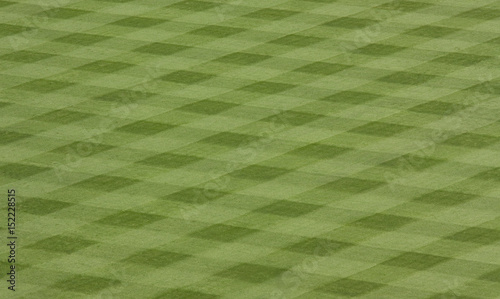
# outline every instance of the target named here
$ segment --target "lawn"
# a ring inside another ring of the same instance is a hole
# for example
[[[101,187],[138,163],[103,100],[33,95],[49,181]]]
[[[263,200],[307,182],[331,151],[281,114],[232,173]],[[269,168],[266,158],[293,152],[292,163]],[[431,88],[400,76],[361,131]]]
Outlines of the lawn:
[[[15,230],[3,229],[3,243],[15,242],[15,262],[9,259],[10,246],[0,247],[0,298],[191,298],[195,299],[382,298],[448,299],[500,298],[500,1],[490,0],[269,0],[244,1],[200,0],[58,0],[54,1],[0,0],[0,184],[4,192],[3,225],[15,222]],[[15,189],[15,220],[8,220],[9,190]],[[15,292],[9,290],[8,273],[15,265]]]

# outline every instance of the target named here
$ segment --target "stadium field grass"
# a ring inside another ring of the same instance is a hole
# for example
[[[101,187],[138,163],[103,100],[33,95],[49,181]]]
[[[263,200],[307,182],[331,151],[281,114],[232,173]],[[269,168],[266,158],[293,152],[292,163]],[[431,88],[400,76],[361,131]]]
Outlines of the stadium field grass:
[[[0,298],[272,298],[500,298],[500,0],[257,0],[253,1],[191,0],[178,1],[140,0],[0,0],[0,184],[4,190],[1,220],[7,226],[8,189],[16,189],[16,257],[15,292],[9,290],[9,246],[0,248]],[[9,231],[3,226],[2,243],[8,244]]]

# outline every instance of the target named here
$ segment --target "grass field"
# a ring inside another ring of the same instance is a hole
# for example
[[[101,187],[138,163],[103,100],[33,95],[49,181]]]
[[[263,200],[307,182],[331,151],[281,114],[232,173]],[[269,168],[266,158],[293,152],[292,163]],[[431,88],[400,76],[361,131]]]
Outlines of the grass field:
[[[16,235],[16,263],[8,262],[9,246],[0,247],[0,298],[276,298],[500,298],[500,1],[486,0],[235,0],[141,0],[0,0],[0,182],[3,192],[1,221],[7,226],[8,189],[16,189],[16,217],[13,235],[3,226],[2,243],[8,244]],[[15,266],[15,293],[7,288],[11,265]]]

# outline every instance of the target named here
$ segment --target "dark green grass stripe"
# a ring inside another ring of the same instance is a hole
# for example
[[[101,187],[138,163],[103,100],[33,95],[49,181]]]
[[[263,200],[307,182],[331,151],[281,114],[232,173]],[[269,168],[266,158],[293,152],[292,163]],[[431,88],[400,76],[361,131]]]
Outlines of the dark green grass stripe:
[[[7,107],[14,104],[11,103],[3,102],[2,102],[0,102],[0,109],[5,108],[3,107]]]
[[[240,65],[249,65],[258,63],[271,58],[273,56],[241,52],[236,52],[218,58],[213,61],[233,64]]]
[[[304,1],[316,3],[331,3],[331,0],[302,0]]]
[[[451,260],[451,258],[434,255],[420,253],[414,252],[406,252],[394,258],[388,260],[382,263],[384,265],[407,268],[418,270],[425,270],[447,261]]]
[[[36,249],[69,254],[96,244],[97,242],[76,237],[67,236],[61,235],[50,237],[39,241],[28,246],[28,248]]]
[[[93,99],[104,101],[107,101],[120,103],[127,104],[138,102],[147,99],[156,95],[156,94],[149,92],[145,91],[141,91],[126,89],[117,89],[117,90],[97,96]]]
[[[456,291],[446,291],[448,292],[437,293],[434,295],[427,298],[430,299],[440,299],[447,298],[466,299],[478,299],[481,297],[476,297],[464,295],[458,295]]]
[[[287,153],[288,154],[297,156],[302,157],[320,159],[331,159],[336,157],[353,149],[350,148],[340,147],[330,145],[326,145],[317,143],[312,143],[293,150]]]
[[[74,83],[69,82],[65,81],[61,81],[45,79],[37,79],[13,87],[13,88],[22,90],[26,91],[30,91],[40,93],[49,93],[72,86]]]
[[[235,241],[240,238],[248,236],[259,231],[259,230],[244,227],[240,227],[222,224],[215,224],[195,232],[191,233],[190,236],[203,239],[212,240],[223,242],[231,242]]]
[[[58,147],[50,151],[56,153],[68,154],[73,155],[77,155],[82,157],[86,157],[104,152],[117,147],[106,144],[86,141],[76,141],[64,146]]]
[[[457,192],[441,190],[437,190],[432,192],[424,194],[418,197],[413,199],[413,201],[435,205],[448,206],[452,206],[460,204],[465,203],[478,197],[478,195],[473,194],[469,194]]]
[[[238,107],[239,105],[231,103],[209,100],[203,100],[180,107],[179,110],[197,113],[201,114],[205,114],[212,115],[221,113],[233,108]]]
[[[23,26],[0,23],[0,37],[3,37],[18,34],[35,28],[30,27],[27,27]]]
[[[269,266],[254,264],[246,263],[242,263],[235,266],[217,273],[215,275],[223,277],[228,278],[245,281],[252,283],[262,283],[268,280],[278,277],[286,271],[286,269]]]
[[[74,111],[63,109],[58,110],[54,110],[50,112],[31,118],[34,120],[48,122],[53,122],[63,124],[67,124],[83,120],[93,116],[95,116],[91,114]]]
[[[168,124],[141,120],[121,127],[116,128],[115,131],[135,134],[140,135],[151,135],[160,133],[164,131],[169,130],[176,127],[175,125]]]
[[[54,18],[63,19],[69,19],[81,16],[86,14],[91,13],[91,11],[79,9],[68,8],[62,7],[57,7],[59,8],[55,8],[47,10],[46,10],[38,14],[42,17]]]
[[[12,5],[17,3],[18,2],[5,1],[1,0],[3,1],[0,1],[0,8]]]
[[[162,24],[166,22],[167,22],[167,20],[155,18],[141,17],[132,16],[130,17],[124,18],[109,24],[114,25],[127,27],[140,28],[146,28]]]
[[[471,66],[482,62],[492,58],[493,57],[482,55],[471,54],[463,53],[449,53],[447,54],[442,56],[431,61],[431,62],[435,62],[448,64],[462,66]]]
[[[350,130],[349,132],[353,133],[383,137],[388,137],[405,132],[406,131],[413,128],[409,126],[396,124],[392,124],[383,122],[374,121]]]
[[[83,189],[106,191],[109,192],[124,188],[140,182],[139,180],[132,179],[121,177],[105,175],[98,175],[93,177],[92,177],[77,183],[72,186],[82,188],[85,188]]]
[[[186,203],[193,204],[202,204],[211,201],[215,200],[229,194],[229,193],[209,188],[205,187],[191,187],[182,190],[162,197],[161,200],[168,200]]]
[[[288,110],[279,114],[280,120],[281,118],[285,124],[296,126],[302,126],[314,121],[318,120],[324,117],[323,115],[315,114],[311,113]],[[276,120],[276,114],[265,118],[260,121],[273,122]]]
[[[229,132],[223,132],[204,138],[197,142],[201,143],[205,143],[209,144],[225,146],[230,147],[235,147],[252,142],[258,140],[258,137],[251,135],[237,133]]]
[[[205,293],[191,290],[183,289],[177,288],[179,289],[170,289],[154,297],[154,299],[168,299],[172,298],[183,299],[188,299],[192,298],[201,299],[215,299],[220,298],[220,296],[212,294]]]
[[[141,265],[146,265],[151,266],[156,268],[160,268],[165,267],[173,263],[181,261],[186,259],[190,257],[190,255],[180,253],[161,250],[153,249],[148,249],[146,250],[140,251],[122,260],[124,262],[126,262]]]
[[[437,101],[431,101],[409,108],[408,110],[413,112],[433,114],[440,115],[450,115],[466,108],[466,106],[461,104],[456,103],[452,103]]]
[[[31,137],[34,135],[5,130],[1,130],[0,128],[0,137],[1,135],[0,141],[0,145],[3,145],[25,139],[29,137]]]
[[[175,3],[168,6],[166,7],[177,9],[191,11],[203,11],[211,9],[221,5],[213,2],[204,1],[192,0],[183,0],[185,1],[180,1]]]
[[[378,23],[379,22],[374,20],[361,18],[346,17],[342,17],[322,24],[322,25],[326,26],[343,28],[348,29],[361,29]]]
[[[461,147],[482,148],[493,145],[500,142],[500,137],[491,136],[487,135],[471,133],[465,133],[450,138],[444,141],[443,144],[456,146]]]
[[[427,8],[433,6],[433,4],[429,3],[425,3],[416,1],[396,0],[394,0],[394,1],[382,4],[382,5],[377,6],[377,8],[382,9],[393,10],[405,12],[411,12]]]
[[[473,178],[487,181],[499,181],[500,183],[500,168],[492,168],[492,169],[482,172],[474,176],[473,177]]]
[[[363,218],[351,223],[349,225],[362,227],[370,229],[382,230],[387,231],[391,231],[399,228],[410,223],[415,221],[415,219],[407,217],[400,216],[387,214],[378,213]]]
[[[292,170],[281,168],[264,166],[256,165],[251,165],[244,168],[235,171],[230,173],[229,175],[237,178],[255,180],[263,181],[267,180],[271,180],[283,175],[284,175]]]
[[[485,245],[496,243],[500,241],[500,230],[486,228],[476,227],[471,227],[464,230],[448,236],[447,235],[446,239],[460,242],[475,243]]]
[[[262,82],[258,82],[242,87],[241,90],[246,91],[247,91],[258,93],[269,94],[274,94],[286,91],[296,87],[296,85],[291,84],[274,82],[266,81],[260,81]]]
[[[112,288],[116,286],[121,284],[121,281],[113,279],[102,277],[91,276],[78,274],[79,275],[73,275],[66,279],[59,281],[53,285],[54,288],[64,290],[64,291],[81,293],[90,295],[96,294],[101,291],[108,288]]]
[[[500,283],[500,267],[499,269],[489,272],[481,276],[480,278],[484,280]]]
[[[494,38],[492,39],[487,41],[487,43],[498,44],[500,44],[500,37],[496,37],[498,38]]]
[[[70,44],[73,44],[77,46],[88,46],[111,39],[113,37],[108,36],[92,34],[84,33],[72,33],[67,35],[53,40],[55,42]]]
[[[313,63],[300,67],[294,70],[295,72],[299,72],[309,74],[319,75],[324,76],[334,74],[342,71],[351,67],[353,67],[351,65],[339,64],[334,63],[318,62],[313,62]]]
[[[343,177],[336,180],[323,185],[318,188],[325,190],[330,190],[346,192],[353,193],[360,193],[368,191],[382,186],[386,184],[385,182],[377,181],[347,177]]]
[[[432,38],[442,38],[448,35],[450,35],[454,33],[457,33],[461,29],[457,29],[448,27],[439,26],[427,25],[423,25],[425,26],[417,27],[417,28],[406,31],[405,34],[423,37]]]
[[[133,0],[103,0],[103,2],[119,3],[125,3],[135,1]]]
[[[356,245],[352,243],[331,240],[322,238],[308,238],[304,240],[296,243],[285,248],[285,249],[289,251],[311,255],[322,256],[329,256],[334,254],[339,251]]]
[[[114,73],[127,68],[134,66],[133,64],[112,61],[102,60],[97,60],[90,63],[80,66],[75,69],[79,70],[92,72],[105,73]]]
[[[265,8],[250,13],[243,16],[244,17],[264,20],[268,21],[272,21],[281,20],[292,16],[297,14],[298,12],[288,10],[280,9],[269,8]]]
[[[374,43],[369,45],[353,50],[353,53],[358,54],[377,56],[385,56],[392,55],[396,53],[404,50],[408,48],[405,47],[390,45]]]
[[[339,280],[325,284],[316,290],[324,293],[333,294],[337,296],[354,297],[361,296],[369,293],[383,287],[385,284],[381,284],[367,281],[357,280],[348,278],[344,278]]]
[[[266,206],[257,209],[253,211],[259,213],[276,215],[288,217],[298,217],[312,212],[322,207],[317,205],[316,205],[297,202],[284,200],[281,200]]]
[[[142,213],[131,211],[120,211],[120,212],[110,215],[95,222],[99,224],[115,226],[129,228],[140,228],[146,225],[148,225],[166,218],[158,215]]]
[[[24,197],[23,200],[18,203],[19,207],[23,212],[23,213],[27,213],[37,215],[47,215],[61,210],[68,207],[72,206],[73,204],[65,202],[40,198],[28,197]]]
[[[437,165],[446,162],[442,159],[438,159],[422,156],[407,154],[394,159],[378,164],[383,167],[402,169],[406,169],[423,170]]]
[[[45,53],[29,51],[30,50],[23,50],[19,51],[13,52],[0,56],[0,60],[4,60],[11,61],[26,63],[31,63],[46,59],[52,58],[53,57],[57,57],[57,55]]]
[[[417,85],[422,84],[433,79],[438,78],[438,76],[434,75],[424,74],[401,71],[376,79],[379,81],[383,82],[400,84],[409,85]]]
[[[162,153],[145,159],[137,162],[137,163],[159,167],[178,168],[191,164],[198,161],[203,159],[195,156],[182,155],[171,153]]]
[[[269,41],[268,43],[293,47],[297,48],[298,47],[307,47],[325,40],[324,38],[320,38],[316,37],[300,35],[296,34],[291,34],[280,38]]]
[[[456,15],[456,17],[465,18],[470,18],[484,20],[491,20],[500,18],[500,9],[490,8],[475,8],[470,10],[469,10]]]
[[[243,28],[230,27],[215,25],[210,25],[188,32],[191,34],[203,36],[207,36],[219,38],[222,38],[237,34],[247,30]]]
[[[465,89],[469,91],[486,94],[496,95],[500,95],[500,80],[490,80],[485,82],[477,84],[471,87]]]
[[[372,93],[355,91],[342,91],[323,98],[319,100],[337,103],[342,103],[355,105],[360,104],[374,100],[382,96],[377,94]]]
[[[26,164],[16,163],[8,163],[0,167],[0,174],[7,177],[14,179],[22,179],[39,174],[45,172],[50,171],[52,168],[40,166]]]
[[[215,75],[211,74],[197,72],[180,70],[160,77],[161,80],[167,81],[175,83],[188,84],[193,84],[197,83],[211,79],[215,77]]]

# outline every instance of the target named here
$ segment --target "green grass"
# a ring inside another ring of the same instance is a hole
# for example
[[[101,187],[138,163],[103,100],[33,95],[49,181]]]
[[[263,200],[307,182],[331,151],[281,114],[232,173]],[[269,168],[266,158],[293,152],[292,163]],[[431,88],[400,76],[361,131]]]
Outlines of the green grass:
[[[4,190],[16,190],[16,293],[7,290],[9,246],[0,246],[0,298],[78,298],[257,299],[328,298],[495,299],[500,295],[500,118],[498,101],[500,94],[500,2],[496,0],[474,1],[392,0],[353,1],[345,0],[226,1],[204,0],[141,1],[137,0],[65,1],[44,4],[17,0],[0,0],[0,184]],[[7,193],[4,197],[4,222],[7,226]],[[8,243],[8,229],[1,236]]]

